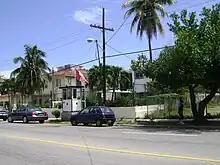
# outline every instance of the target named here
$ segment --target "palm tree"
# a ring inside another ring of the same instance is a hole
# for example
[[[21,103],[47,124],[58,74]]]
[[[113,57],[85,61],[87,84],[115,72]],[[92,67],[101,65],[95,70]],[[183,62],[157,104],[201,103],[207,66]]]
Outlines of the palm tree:
[[[163,34],[163,27],[158,14],[158,12],[163,19],[167,14],[164,9],[162,5],[171,5],[175,3],[175,0],[129,0],[122,5],[123,10],[124,8],[128,8],[128,9],[125,14],[126,19],[127,18],[134,14],[133,22],[132,20],[130,31],[132,32],[136,24],[137,26],[136,33],[142,40],[143,35],[146,33],[148,39],[148,43],[150,55],[150,61],[152,61],[152,50],[151,46],[152,36],[157,37],[158,32]]]
[[[89,88],[92,90],[102,90],[102,67],[98,66],[94,66],[89,70],[88,74],[89,84]]]
[[[15,64],[20,63],[20,66],[11,73],[11,77],[13,77],[16,79],[16,83],[20,85],[19,90],[21,92],[22,96],[28,95],[29,96],[33,95],[36,92],[40,92],[44,89],[45,85],[48,81],[49,80],[51,80],[50,73],[50,67],[49,69],[48,64],[45,60],[46,55],[43,51],[39,50],[37,46],[35,44],[33,47],[26,45],[25,46],[25,57],[17,57],[13,60]]]
[[[126,91],[129,87],[131,90],[131,85],[129,85],[131,82],[131,78],[129,73],[122,69],[124,68],[116,66],[111,66],[108,71],[107,79],[108,87],[112,89],[112,102],[115,98],[116,100],[116,92],[115,94],[116,89],[125,89],[126,87]]]

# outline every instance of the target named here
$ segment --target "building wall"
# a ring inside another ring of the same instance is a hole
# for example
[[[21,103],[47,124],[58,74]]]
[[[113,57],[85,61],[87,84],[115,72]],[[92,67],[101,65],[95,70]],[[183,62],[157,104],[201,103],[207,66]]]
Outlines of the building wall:
[[[147,79],[146,76],[141,75],[137,76],[137,75],[133,70],[132,72],[132,79],[134,87],[135,92],[138,93],[142,93],[147,92],[147,83],[151,81],[148,77]]]

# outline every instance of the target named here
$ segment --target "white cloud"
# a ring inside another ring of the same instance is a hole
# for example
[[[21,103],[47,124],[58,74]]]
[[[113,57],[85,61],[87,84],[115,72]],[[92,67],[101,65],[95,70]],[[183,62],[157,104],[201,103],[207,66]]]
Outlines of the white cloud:
[[[75,11],[74,16],[73,14],[73,19],[79,22],[86,24],[90,24],[99,23],[101,22],[101,18],[102,10],[100,7],[95,7],[91,8],[88,8],[84,10],[79,10]]]
[[[9,71],[0,71],[0,76],[3,76],[5,78],[10,78],[10,73],[11,75],[12,70],[7,70]]]

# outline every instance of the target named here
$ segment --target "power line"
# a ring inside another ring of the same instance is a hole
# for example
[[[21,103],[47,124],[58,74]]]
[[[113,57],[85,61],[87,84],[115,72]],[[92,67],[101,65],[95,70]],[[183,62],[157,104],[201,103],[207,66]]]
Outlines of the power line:
[[[56,40],[51,42],[47,44],[45,44],[45,46],[49,46],[60,41],[66,40],[70,38],[75,37],[79,35],[83,32],[85,31],[85,29],[81,29],[79,33],[73,33],[73,32]]]
[[[129,52],[116,54],[112,55],[106,56],[106,58],[112,58],[128,55],[135,54],[144,53],[142,52],[147,52],[150,50],[148,49],[143,49],[145,50],[141,50]],[[93,60],[89,60],[78,64],[71,67],[76,67],[92,63],[93,62],[98,61],[98,59],[91,59]],[[168,46],[160,47],[152,49],[152,51],[164,49],[165,48],[174,47],[174,45],[170,46]],[[103,58],[102,56],[101,59]],[[37,75],[36,77],[38,77]]]
[[[62,47],[64,47],[74,43],[78,42],[87,38],[89,37],[87,36],[84,38],[78,39],[67,43],[53,48],[46,50],[48,51],[52,51]],[[66,37],[72,34],[73,34],[75,33],[70,33],[69,35],[62,37],[62,38],[52,42],[51,43],[59,42],[58,41],[63,39],[64,40],[68,39],[69,38],[71,37]],[[12,61],[7,60],[7,64],[11,64],[14,62]],[[78,33],[73,36],[76,36],[80,34],[81,33]],[[82,30],[80,31],[82,32],[86,29]]]
[[[116,49],[110,45],[106,43],[106,45],[112,49],[113,50],[119,53],[123,53],[122,52]],[[125,57],[130,58],[128,59],[132,60],[130,57],[125,55]]]
[[[89,48],[83,56],[84,57],[86,57],[88,55],[95,43],[94,41],[90,46]]]
[[[48,50],[48,51],[52,51],[59,48],[64,47],[69,45],[83,40],[89,37],[87,35],[86,37],[73,41],[67,43],[56,47]]]
[[[128,19],[130,17],[127,17],[119,27],[112,36],[108,39],[106,43],[110,42],[113,37],[117,34],[124,25]]]

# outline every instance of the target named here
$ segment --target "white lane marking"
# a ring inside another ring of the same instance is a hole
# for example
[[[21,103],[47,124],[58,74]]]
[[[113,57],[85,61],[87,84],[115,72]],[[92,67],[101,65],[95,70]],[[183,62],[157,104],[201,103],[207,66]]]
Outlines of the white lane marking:
[[[195,134],[179,134],[165,133],[157,133],[143,132],[121,132],[124,134],[129,134],[144,135],[152,135],[167,136],[175,136],[190,137],[196,137],[199,135]]]

